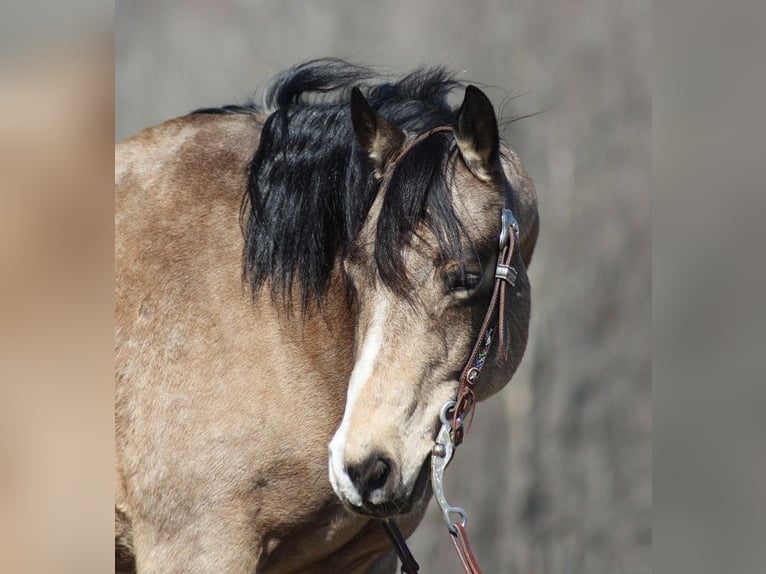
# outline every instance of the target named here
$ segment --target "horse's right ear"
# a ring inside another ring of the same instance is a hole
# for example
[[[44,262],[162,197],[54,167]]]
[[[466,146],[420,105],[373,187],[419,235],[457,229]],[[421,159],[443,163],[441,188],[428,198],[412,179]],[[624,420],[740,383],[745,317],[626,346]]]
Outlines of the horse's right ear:
[[[401,148],[405,140],[405,133],[374,110],[358,88],[353,87],[351,93],[351,117],[355,135],[360,146],[365,151],[375,167],[376,175],[381,176],[388,162],[394,158]]]

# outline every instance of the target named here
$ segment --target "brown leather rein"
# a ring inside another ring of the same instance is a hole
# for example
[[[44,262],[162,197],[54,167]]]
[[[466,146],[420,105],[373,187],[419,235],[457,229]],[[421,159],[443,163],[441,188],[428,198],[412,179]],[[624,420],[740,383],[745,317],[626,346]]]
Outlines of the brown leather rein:
[[[440,416],[441,424],[431,455],[431,479],[434,496],[440,507],[465,574],[483,574],[470,547],[465,527],[467,515],[464,509],[449,505],[443,493],[443,474],[453,455],[455,449],[462,441],[465,431],[465,416],[472,411],[475,401],[474,389],[486,360],[495,332],[498,338],[498,351],[504,360],[506,329],[504,318],[508,285],[515,286],[517,273],[511,263],[519,236],[519,227],[511,209],[511,198],[506,191],[499,238],[498,253],[493,292],[478,335],[468,360],[461,373],[455,400],[450,401],[443,406]],[[419,574],[420,567],[408,547],[394,518],[382,520],[381,524],[400,560],[402,574]],[[384,173],[381,189],[387,187],[396,164],[416,145],[436,133],[454,131],[451,126],[438,126],[406,142]]]

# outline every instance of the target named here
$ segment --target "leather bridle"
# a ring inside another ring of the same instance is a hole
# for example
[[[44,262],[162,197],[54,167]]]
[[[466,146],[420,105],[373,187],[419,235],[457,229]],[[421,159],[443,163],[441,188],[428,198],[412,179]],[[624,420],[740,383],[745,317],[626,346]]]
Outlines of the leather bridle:
[[[468,359],[461,373],[455,398],[442,407],[440,415],[441,426],[431,453],[431,479],[434,496],[441,510],[465,574],[481,574],[481,570],[470,547],[465,527],[467,515],[464,509],[449,505],[443,491],[443,474],[453,455],[456,447],[462,442],[465,431],[465,416],[472,412],[475,401],[475,387],[488,355],[494,336],[498,337],[498,352],[504,361],[506,353],[505,305],[509,287],[515,287],[517,271],[511,264],[519,239],[519,227],[511,208],[510,187],[505,185],[504,207],[501,216],[501,226],[498,242],[498,257],[495,271],[493,292],[478,335]],[[395,519],[390,518],[380,522],[402,564],[401,569],[402,574],[418,574],[420,568],[408,547]],[[395,165],[416,145],[435,133],[455,131],[449,126],[439,126],[423,133],[406,142],[384,173],[381,190],[389,184]]]

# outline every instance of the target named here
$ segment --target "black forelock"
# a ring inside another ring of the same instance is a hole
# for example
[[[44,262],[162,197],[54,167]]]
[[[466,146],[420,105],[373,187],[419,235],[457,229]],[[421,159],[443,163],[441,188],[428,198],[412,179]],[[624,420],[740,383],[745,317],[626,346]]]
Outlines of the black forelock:
[[[304,309],[313,299],[321,302],[338,257],[347,254],[359,234],[380,187],[367,156],[356,143],[350,117],[349,92],[354,85],[362,90],[371,106],[391,122],[410,133],[417,134],[440,125],[454,125],[456,110],[446,102],[451,91],[462,85],[444,68],[419,69],[401,79],[387,81],[368,69],[336,60],[317,60],[288,69],[274,78],[264,91],[264,106],[270,113],[263,126],[259,145],[250,164],[243,214],[245,236],[244,273],[256,294],[265,283],[289,305],[294,284],[298,285]],[[459,255],[461,226],[453,211],[446,162],[455,145],[452,135],[434,134],[415,146],[398,162],[388,184],[378,221],[375,242],[375,259],[381,282],[406,298],[409,285],[401,253],[423,223],[431,229],[445,258]]]
[[[420,224],[424,223],[436,238],[440,256],[445,260],[461,260],[460,224],[454,212],[449,187],[448,160],[454,149],[454,139],[444,134],[435,134],[409,151],[397,165],[387,186],[377,224],[375,248],[375,259],[382,282],[400,295],[406,296],[412,287],[404,267],[401,254]]]

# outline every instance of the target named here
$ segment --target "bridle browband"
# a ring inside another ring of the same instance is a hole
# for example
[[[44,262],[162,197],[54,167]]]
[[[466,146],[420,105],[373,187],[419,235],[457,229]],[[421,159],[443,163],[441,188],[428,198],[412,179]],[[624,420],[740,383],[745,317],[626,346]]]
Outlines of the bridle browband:
[[[465,431],[465,415],[471,413],[476,400],[474,390],[490,349],[495,332],[498,339],[498,352],[502,360],[506,359],[506,345],[505,304],[509,286],[515,287],[517,272],[511,263],[519,238],[519,227],[511,208],[510,187],[505,185],[504,207],[501,216],[501,227],[498,240],[498,257],[495,271],[493,292],[478,335],[468,359],[461,373],[455,399],[448,402],[442,407],[440,415],[441,425],[432,451],[431,462],[431,479],[434,496],[441,510],[464,571],[468,574],[481,574],[481,570],[470,547],[465,526],[468,514],[462,508],[451,506],[446,500],[443,489],[443,476],[457,446],[462,442]],[[418,574],[420,568],[408,547],[395,519],[390,518],[380,522],[401,562],[401,574]],[[383,192],[389,184],[396,165],[414,147],[435,133],[454,132],[452,126],[438,126],[405,141],[400,151],[387,166],[383,174],[379,193]]]

